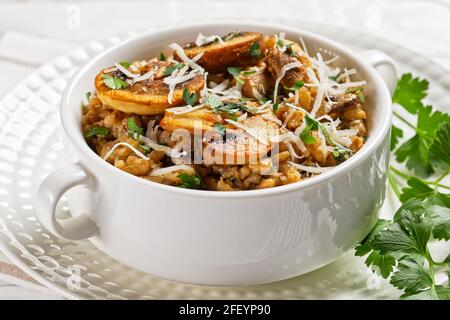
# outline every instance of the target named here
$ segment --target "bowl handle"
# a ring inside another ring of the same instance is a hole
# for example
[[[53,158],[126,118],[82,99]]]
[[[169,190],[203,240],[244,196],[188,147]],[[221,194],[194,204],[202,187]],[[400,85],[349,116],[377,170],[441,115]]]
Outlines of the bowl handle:
[[[70,189],[76,186],[84,185],[90,189],[94,189],[95,185],[95,179],[78,163],[72,163],[53,172],[45,178],[38,188],[35,207],[38,217],[45,228],[55,235],[63,239],[72,240],[79,240],[88,238],[97,234],[99,230],[97,226],[87,213],[68,219],[56,219],[56,206],[61,196]]]
[[[376,69],[383,79],[392,95],[395,88],[397,80],[397,72],[396,68],[395,63],[388,55],[383,52],[378,50],[371,49],[363,52],[363,55],[369,63]]]

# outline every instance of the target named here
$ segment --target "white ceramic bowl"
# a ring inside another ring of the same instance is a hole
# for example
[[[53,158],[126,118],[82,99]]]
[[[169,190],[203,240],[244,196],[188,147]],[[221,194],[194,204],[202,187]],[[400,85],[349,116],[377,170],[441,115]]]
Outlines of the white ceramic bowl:
[[[114,46],[92,60],[77,73],[68,86],[61,103],[61,118],[67,153],[72,163],[50,174],[41,184],[36,197],[37,214],[45,227],[59,237],[74,240],[88,238],[100,249],[123,263],[157,276],[190,283],[222,285],[243,285],[265,283],[284,279],[302,274],[327,264],[352,247],[367,234],[376,219],[378,210],[384,201],[389,154],[389,132],[392,108],[390,93],[382,78],[372,66],[383,66],[388,72],[384,77],[391,89],[395,82],[395,69],[391,60],[382,53],[375,51],[359,55],[332,41],[317,35],[297,29],[257,23],[224,22],[184,26],[145,34]],[[187,190],[150,182],[126,173],[105,162],[89,148],[83,137],[80,123],[82,98],[86,92],[92,90],[94,77],[98,71],[118,61],[149,58],[157,54],[171,42],[183,43],[195,39],[199,32],[206,34],[225,34],[236,29],[271,34],[283,31],[288,39],[296,39],[302,35],[311,55],[320,50],[326,59],[331,51],[339,56],[341,65],[358,69],[358,77],[369,82],[366,88],[369,135],[365,146],[347,161],[335,168],[320,175],[301,182],[271,189],[231,192]],[[71,219],[59,219],[55,214],[56,202],[66,191],[72,215]]]

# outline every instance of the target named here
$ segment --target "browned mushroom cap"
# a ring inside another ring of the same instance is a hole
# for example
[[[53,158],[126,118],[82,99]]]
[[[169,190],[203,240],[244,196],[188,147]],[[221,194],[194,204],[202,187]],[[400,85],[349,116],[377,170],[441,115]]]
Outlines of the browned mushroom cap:
[[[169,104],[168,98],[169,90],[168,86],[164,83],[162,79],[154,80],[150,79],[138,82],[125,88],[119,89],[112,89],[105,85],[103,77],[105,72],[101,71],[97,76],[95,80],[95,85],[98,98],[102,101],[102,103],[115,109],[127,113],[132,113],[140,115],[149,115],[164,114],[166,108],[185,105],[182,96],[185,87],[191,92],[196,92],[198,96],[200,91],[204,85],[204,76],[198,75],[190,80],[176,86],[172,99],[172,103]]]
[[[186,55],[191,59],[201,52],[204,55],[196,62],[210,73],[217,73],[226,71],[227,67],[241,67],[255,64],[259,59],[263,57],[265,47],[262,34],[253,32],[241,32],[230,39],[223,42],[218,42],[198,47],[193,44],[189,44],[187,48],[184,50]],[[260,51],[260,55],[251,55],[250,49],[255,42]],[[175,58],[180,60],[176,52],[174,54]]]
[[[300,81],[307,82],[306,68],[311,66],[311,63],[303,52],[298,44],[288,40],[284,40],[284,43],[289,46],[289,50],[283,51],[279,51],[276,44],[271,37],[267,42],[267,46],[268,48],[265,62],[266,62],[268,70],[275,79],[281,76],[283,66],[290,63],[298,61],[303,64],[299,67],[288,70],[282,80],[280,81],[283,86],[288,87],[292,87],[295,83],[295,81]]]
[[[279,128],[277,124],[266,120],[258,116],[254,116],[246,119],[239,123],[239,127],[231,128],[227,128],[225,135],[220,135],[216,134],[205,140],[204,144],[203,161],[205,165],[219,164],[224,165],[249,164],[254,164],[259,163],[266,157],[272,146],[270,139],[271,136],[275,136],[279,134]]]
[[[204,108],[202,109],[198,109],[187,113],[177,114],[173,112],[166,111],[164,118],[160,121],[160,125],[164,130],[172,132],[178,129],[185,129],[194,134],[195,129],[201,129],[203,132],[209,130],[213,130],[216,123],[221,123],[222,119],[219,114],[215,113],[209,109]]]

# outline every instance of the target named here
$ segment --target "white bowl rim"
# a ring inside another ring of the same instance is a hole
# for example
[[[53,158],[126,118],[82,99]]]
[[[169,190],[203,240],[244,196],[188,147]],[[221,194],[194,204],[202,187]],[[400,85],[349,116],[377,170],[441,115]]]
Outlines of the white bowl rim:
[[[346,47],[332,40],[312,32],[306,31],[299,28],[270,23],[247,21],[224,20],[215,22],[190,23],[149,31],[116,44],[94,57],[79,70],[70,80],[63,94],[60,104],[60,118],[63,130],[65,134],[80,152],[88,157],[90,161],[109,168],[110,172],[133,183],[146,187],[153,187],[164,191],[177,193],[189,197],[227,198],[231,199],[275,196],[284,193],[301,191],[314,187],[352,170],[373,154],[385,138],[390,128],[392,113],[392,104],[389,91],[384,81],[375,69],[361,57]],[[70,100],[74,98],[71,93],[83,75],[104,56],[133,42],[138,42],[147,37],[160,33],[175,33],[187,28],[229,27],[233,31],[237,25],[240,29],[253,27],[268,28],[303,35],[316,39],[343,52],[361,65],[376,81],[375,86],[385,100],[378,102],[386,106],[386,112],[381,115],[382,123],[381,129],[373,133],[359,151],[349,159],[330,170],[313,177],[298,182],[266,189],[231,191],[219,191],[187,189],[157,183],[132,175],[117,168],[107,162],[97,155],[87,144],[80,134],[81,139],[71,134],[72,130],[67,130],[68,126],[72,129],[79,131],[79,124],[75,120],[71,112],[63,112],[65,106],[69,105]],[[87,166],[82,162],[83,167]]]

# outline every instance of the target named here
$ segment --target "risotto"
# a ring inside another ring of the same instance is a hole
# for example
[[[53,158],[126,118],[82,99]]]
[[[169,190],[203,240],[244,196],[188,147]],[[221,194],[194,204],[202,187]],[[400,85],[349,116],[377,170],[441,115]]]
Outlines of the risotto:
[[[310,55],[302,39],[287,39],[285,34],[265,35],[259,33],[236,31],[224,36],[199,34],[195,41],[183,45],[172,43],[157,56],[147,60],[117,62],[112,66],[99,72],[94,82],[95,92],[87,94],[83,108],[82,125],[85,138],[90,147],[103,159],[119,169],[141,178],[176,187],[220,191],[232,191],[271,188],[301,181],[331,169],[354,155],[363,145],[367,136],[364,88],[366,82],[352,80],[358,70],[336,67],[339,57],[328,53],[331,58],[325,59],[320,52]]]

